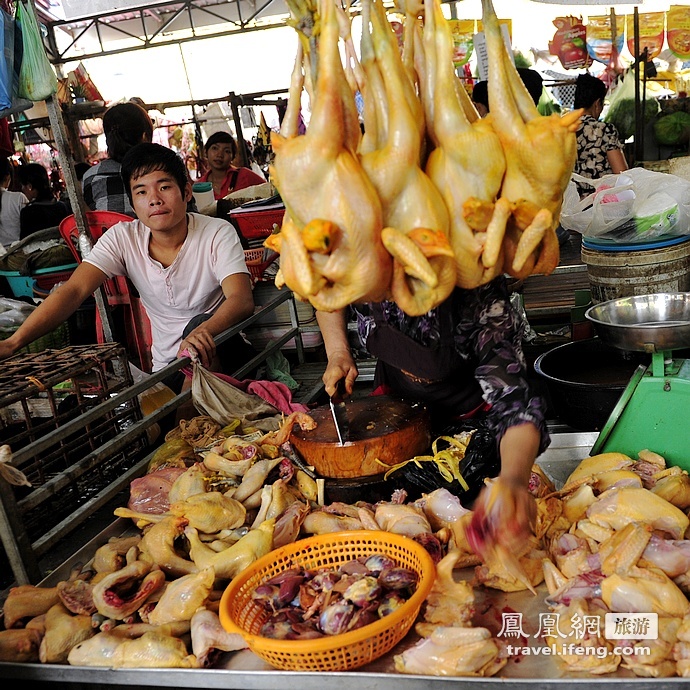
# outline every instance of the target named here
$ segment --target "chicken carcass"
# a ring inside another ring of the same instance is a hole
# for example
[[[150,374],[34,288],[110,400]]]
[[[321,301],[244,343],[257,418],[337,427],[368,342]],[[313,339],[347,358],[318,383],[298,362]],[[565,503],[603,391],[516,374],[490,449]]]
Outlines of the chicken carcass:
[[[40,632],[34,629],[15,629],[0,631],[0,662],[23,663],[34,663],[39,661],[39,648],[42,636]]]
[[[232,530],[244,524],[246,514],[246,510],[240,502],[232,498],[227,497],[216,491],[196,494],[190,496],[185,500],[172,503],[170,509],[170,513],[187,519],[189,525],[204,533],[211,534],[227,529]]]
[[[215,574],[212,568],[207,568],[195,573],[178,578],[169,583],[155,607],[148,617],[151,624],[156,625],[161,625],[181,621],[187,621],[191,619],[197,609],[203,605],[208,597],[215,579]]]
[[[438,627],[430,635],[402,653],[394,657],[395,669],[400,673],[441,676],[491,676],[498,672],[507,663],[507,656],[502,654],[502,647],[486,628]]]
[[[379,108],[365,108],[365,132],[376,131],[379,136],[375,146],[361,153],[362,166],[375,187],[382,204],[384,229],[381,236],[386,249],[394,256],[393,279],[391,285],[392,297],[404,312],[412,316],[422,315],[442,302],[449,296],[455,284],[455,261],[448,237],[449,227],[448,211],[438,190],[421,168],[421,152],[424,134],[424,114],[408,72],[404,67],[397,43],[380,0],[367,0],[365,6],[362,51],[367,78],[365,100],[372,99]],[[376,124],[370,121],[376,116]]]
[[[129,637],[118,632],[122,625],[110,632],[101,632],[73,647],[68,656],[67,660],[70,665],[82,666],[121,668],[125,667],[158,668],[193,668],[197,666],[195,656],[187,654],[186,647],[182,641],[166,632],[166,626],[160,626],[144,633],[136,639]]]
[[[107,575],[94,586],[92,590],[93,604],[101,615],[116,620],[121,620],[129,616],[139,609],[150,596],[163,587],[165,580],[165,575],[160,569],[152,570],[151,564],[137,559],[123,568]]]
[[[142,559],[148,560],[166,573],[176,577],[196,572],[198,569],[194,563],[179,555],[175,548],[175,540],[182,535],[188,522],[186,518],[170,516],[165,518],[151,527],[146,533],[141,541]]]
[[[288,287],[322,311],[335,311],[357,301],[378,301],[387,295],[393,261],[381,242],[382,214],[380,201],[356,154],[360,132],[354,96],[346,79],[338,50],[339,32],[333,0],[323,0],[320,4],[320,37],[312,114],[306,134],[298,137],[296,127],[303,81],[300,53],[293,73],[288,108],[280,134],[271,135],[275,158],[270,174],[286,206],[286,216],[280,233],[281,275]],[[312,221],[327,221],[328,234],[313,250],[306,247],[302,232]]]
[[[4,626],[7,629],[18,627],[22,620],[32,618],[44,614],[53,606],[59,602],[59,596],[57,587],[45,588],[32,585],[21,585],[11,588],[3,606]]]
[[[512,206],[506,199],[497,200],[505,170],[505,159],[499,138],[488,120],[480,119],[464,88],[458,82],[452,60],[452,41],[450,31],[437,0],[425,0],[425,23],[423,37],[425,59],[424,76],[426,81],[422,90],[428,132],[435,146],[427,161],[426,172],[440,192],[448,210],[450,221],[450,240],[456,263],[456,284],[463,288],[474,288],[491,280],[503,271],[502,241]]]
[[[202,668],[211,666],[216,660],[220,653],[240,650],[246,648],[247,644],[242,636],[236,633],[230,633],[224,630],[217,614],[204,608],[199,608],[191,618],[191,630],[192,650],[197,659],[198,666]]]
[[[662,498],[643,488],[625,487],[611,489],[603,493],[587,510],[587,517],[596,524],[618,530],[623,528],[630,522],[637,522],[647,524],[654,529],[668,533],[672,539],[680,539],[684,536],[690,522],[683,512]]]
[[[199,569],[213,568],[216,578],[230,580],[255,561],[269,552],[272,547],[272,541],[275,519],[262,522],[256,529],[252,529],[234,544],[221,552],[216,552],[201,541],[196,530],[190,527],[186,528],[185,533],[190,543],[190,555]]]
[[[92,626],[90,616],[82,615],[73,615],[59,602],[47,612],[45,622],[46,629],[39,650],[39,658],[42,663],[64,663],[67,659],[69,651],[76,645],[94,635],[95,631]]]
[[[505,157],[506,167],[500,195],[514,205],[503,244],[506,254],[505,269],[516,278],[524,278],[533,273],[550,273],[559,262],[559,246],[555,231],[559,221],[563,196],[575,163],[577,154],[576,134],[582,110],[572,111],[562,117],[556,114],[546,117],[539,114],[504,45],[499,23],[491,0],[482,0],[483,25],[486,38],[489,66],[488,92],[491,109],[489,117],[500,140]]]

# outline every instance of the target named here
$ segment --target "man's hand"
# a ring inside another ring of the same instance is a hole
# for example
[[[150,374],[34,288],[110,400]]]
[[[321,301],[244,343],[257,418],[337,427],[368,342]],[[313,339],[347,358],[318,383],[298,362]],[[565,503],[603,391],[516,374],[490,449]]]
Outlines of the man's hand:
[[[327,367],[322,378],[325,385],[325,390],[329,396],[335,395],[338,387],[338,383],[343,379],[345,392],[348,395],[352,393],[355,381],[358,375],[358,370],[349,349],[340,349],[329,354]]]
[[[187,337],[182,340],[178,349],[177,357],[179,358],[184,350],[188,350],[197,354],[200,362],[205,368],[209,368],[216,353],[216,348],[213,337],[205,327],[205,323],[202,324],[189,333]]]

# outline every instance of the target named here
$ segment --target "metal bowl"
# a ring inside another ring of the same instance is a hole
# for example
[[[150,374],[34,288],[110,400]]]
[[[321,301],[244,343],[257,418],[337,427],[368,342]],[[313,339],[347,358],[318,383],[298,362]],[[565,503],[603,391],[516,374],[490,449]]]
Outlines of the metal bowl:
[[[626,297],[603,302],[589,308],[585,315],[593,324],[596,331],[601,339],[611,346],[628,351],[642,351],[651,353],[685,348],[690,347],[690,291],[679,293],[659,293]]]

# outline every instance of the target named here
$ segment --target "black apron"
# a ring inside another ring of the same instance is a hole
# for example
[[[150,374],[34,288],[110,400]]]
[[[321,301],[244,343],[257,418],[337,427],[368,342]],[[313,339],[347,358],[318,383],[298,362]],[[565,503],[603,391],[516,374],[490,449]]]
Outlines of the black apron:
[[[380,304],[372,304],[372,313],[376,326],[371,330],[366,343],[367,350],[378,359],[375,374],[374,387],[387,386],[394,395],[426,403],[429,406],[435,426],[469,414],[483,405],[482,391],[475,377],[475,362],[462,359],[455,348],[453,314],[453,295],[438,307],[439,329],[439,340],[431,346],[422,345],[385,322]]]

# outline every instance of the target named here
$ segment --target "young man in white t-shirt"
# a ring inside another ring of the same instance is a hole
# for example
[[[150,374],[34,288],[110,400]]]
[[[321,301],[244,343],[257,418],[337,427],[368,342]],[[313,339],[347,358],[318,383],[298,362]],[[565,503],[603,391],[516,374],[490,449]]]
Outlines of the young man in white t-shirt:
[[[185,349],[196,351],[204,367],[211,367],[216,354],[214,337],[253,313],[254,306],[250,278],[239,239],[233,227],[226,221],[186,212],[187,204],[192,194],[185,165],[175,152],[157,144],[144,143],[133,147],[122,162],[122,177],[138,220],[119,223],[108,230],[99,240],[68,281],[48,297],[13,335],[0,343],[0,359],[9,356],[28,343],[49,332],[69,317],[105,280],[117,275],[126,275],[138,291],[151,321],[153,370],[161,369]]]

